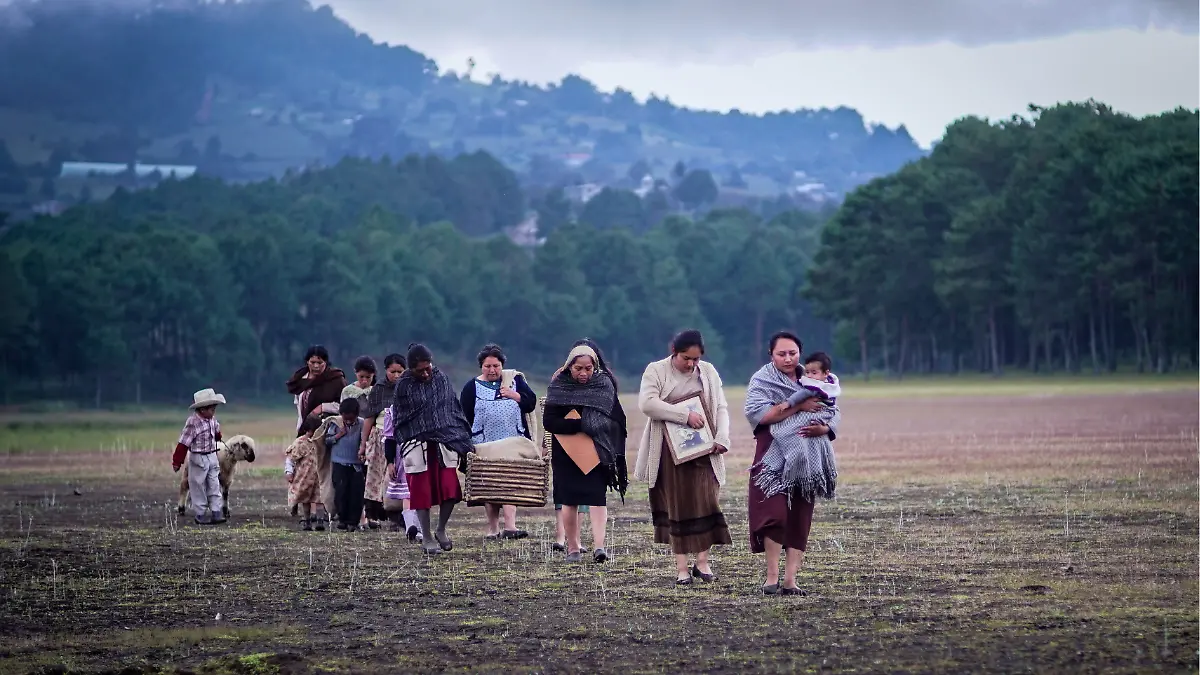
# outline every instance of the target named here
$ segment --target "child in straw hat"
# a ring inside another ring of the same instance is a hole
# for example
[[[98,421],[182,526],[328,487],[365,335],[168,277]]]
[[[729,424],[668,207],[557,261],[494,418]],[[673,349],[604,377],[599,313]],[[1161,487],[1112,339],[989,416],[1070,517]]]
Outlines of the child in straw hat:
[[[224,522],[222,490],[220,484],[220,469],[218,455],[218,442],[222,440],[220,426],[215,417],[216,406],[227,402],[225,398],[210,388],[194,393],[194,402],[190,407],[191,413],[188,417],[174,452],[172,463],[175,471],[179,471],[186,455],[188,463],[188,474],[189,492],[197,524],[211,524]]]

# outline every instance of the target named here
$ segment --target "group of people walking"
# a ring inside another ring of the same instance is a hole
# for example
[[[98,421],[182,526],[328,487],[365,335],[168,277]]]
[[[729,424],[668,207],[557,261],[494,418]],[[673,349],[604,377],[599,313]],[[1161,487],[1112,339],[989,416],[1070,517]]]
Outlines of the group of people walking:
[[[363,356],[354,363],[355,382],[351,385],[320,345],[309,348],[305,365],[287,382],[297,408],[296,439],[284,453],[290,505],[304,530],[380,528],[403,531],[431,556],[454,549],[446,527],[463,494],[458,475],[475,446],[520,436],[533,440],[538,400],[523,373],[506,368],[506,357],[498,345],[487,345],[477,354],[480,374],[460,388],[454,387],[427,347],[413,343],[406,355],[388,354],[381,375],[372,359]],[[670,545],[675,556],[678,586],[716,580],[708,551],[733,541],[718,500],[726,479],[725,455],[731,446],[729,408],[720,374],[704,357],[704,337],[691,329],[673,337],[668,356],[645,367],[636,401],[648,421],[638,442],[633,478],[648,484],[655,543]],[[749,538],[752,551],[767,554],[765,594],[802,594],[794,580],[804,558],[816,498],[833,498],[837,475],[832,445],[841,416],[836,402],[841,389],[825,354],[801,355],[801,340],[789,332],[772,335],[767,350],[771,359],[750,378],[744,412],[754,429],[755,447],[749,491]],[[566,562],[579,562],[587,550],[580,540],[581,513],[592,520],[592,561],[606,562],[607,495],[613,491],[623,499],[629,485],[626,455],[628,424],[619,396],[619,384],[597,344],[585,338],[576,342],[550,379],[540,419],[549,442],[553,498],[557,515],[555,550],[564,552]],[[487,509],[487,539],[522,539],[529,535],[517,527],[515,506],[498,503],[470,504]]]

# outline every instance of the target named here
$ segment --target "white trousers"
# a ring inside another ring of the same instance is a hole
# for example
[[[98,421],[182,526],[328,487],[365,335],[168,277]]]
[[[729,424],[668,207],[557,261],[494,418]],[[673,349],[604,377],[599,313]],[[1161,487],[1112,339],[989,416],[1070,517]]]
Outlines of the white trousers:
[[[205,454],[189,453],[188,478],[190,499],[196,516],[222,511],[223,503],[222,493],[219,478],[219,463],[218,456],[216,452]]]

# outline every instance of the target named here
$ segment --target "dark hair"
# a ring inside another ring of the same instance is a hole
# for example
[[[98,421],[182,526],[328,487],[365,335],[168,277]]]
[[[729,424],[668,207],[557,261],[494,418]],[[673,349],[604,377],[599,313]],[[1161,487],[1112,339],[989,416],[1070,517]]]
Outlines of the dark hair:
[[[315,356],[322,359],[327,365],[330,361],[328,350],[322,345],[311,345],[307,350],[304,359],[305,363],[306,363]]]
[[[411,367],[415,367],[421,363],[432,362],[433,358],[432,352],[425,346],[419,343],[410,343],[407,356],[407,362]]]
[[[615,375],[606,363],[602,350],[596,342],[590,338],[585,337],[574,342],[572,348],[584,345],[589,347],[596,353],[598,363],[595,364],[597,370],[602,371],[608,375],[614,384],[614,388],[619,390],[619,383]]]
[[[407,361],[403,355],[397,353],[393,353],[386,356],[384,360],[384,365],[385,369],[394,364],[398,364],[407,369]]]
[[[704,342],[700,331],[693,329],[689,329],[679,332],[672,340],[671,345],[673,353],[678,354],[687,351],[693,347],[699,347],[702,356],[705,352]]]
[[[778,341],[782,339],[788,339],[796,343],[798,351],[802,351],[803,347],[801,340],[793,333],[785,330],[776,332],[770,337],[769,344],[768,355],[773,355],[774,349]]]
[[[832,364],[831,357],[824,352],[817,351],[806,356],[803,361],[805,365],[816,362],[819,363],[824,372],[830,372],[832,368]]]
[[[373,375],[377,374],[377,368],[374,359],[369,356],[364,355],[357,358],[354,364],[354,373],[367,372]]]
[[[339,403],[339,414],[345,415],[348,414],[358,415],[360,408],[359,402],[357,398],[346,398]]]
[[[478,353],[477,358],[480,367],[486,359],[490,357],[496,358],[502,366],[506,364],[506,358],[501,348],[497,345],[493,343],[489,343],[482,348]]]

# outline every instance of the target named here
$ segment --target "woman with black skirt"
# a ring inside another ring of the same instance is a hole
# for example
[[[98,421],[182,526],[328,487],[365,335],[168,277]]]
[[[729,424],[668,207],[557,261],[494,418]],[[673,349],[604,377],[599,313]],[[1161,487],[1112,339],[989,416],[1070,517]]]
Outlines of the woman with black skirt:
[[[578,508],[588,505],[594,540],[593,560],[599,563],[608,560],[605,544],[607,514],[606,493],[611,487],[623,497],[628,484],[625,456],[626,419],[612,378],[598,372],[599,356],[590,346],[581,345],[572,349],[563,367],[554,375],[548,388],[543,420],[545,431],[555,435],[586,434],[594,445],[600,463],[585,473],[566,452],[557,438],[552,441],[552,457],[554,503],[561,504],[567,540],[567,562],[578,562],[582,559]]]

